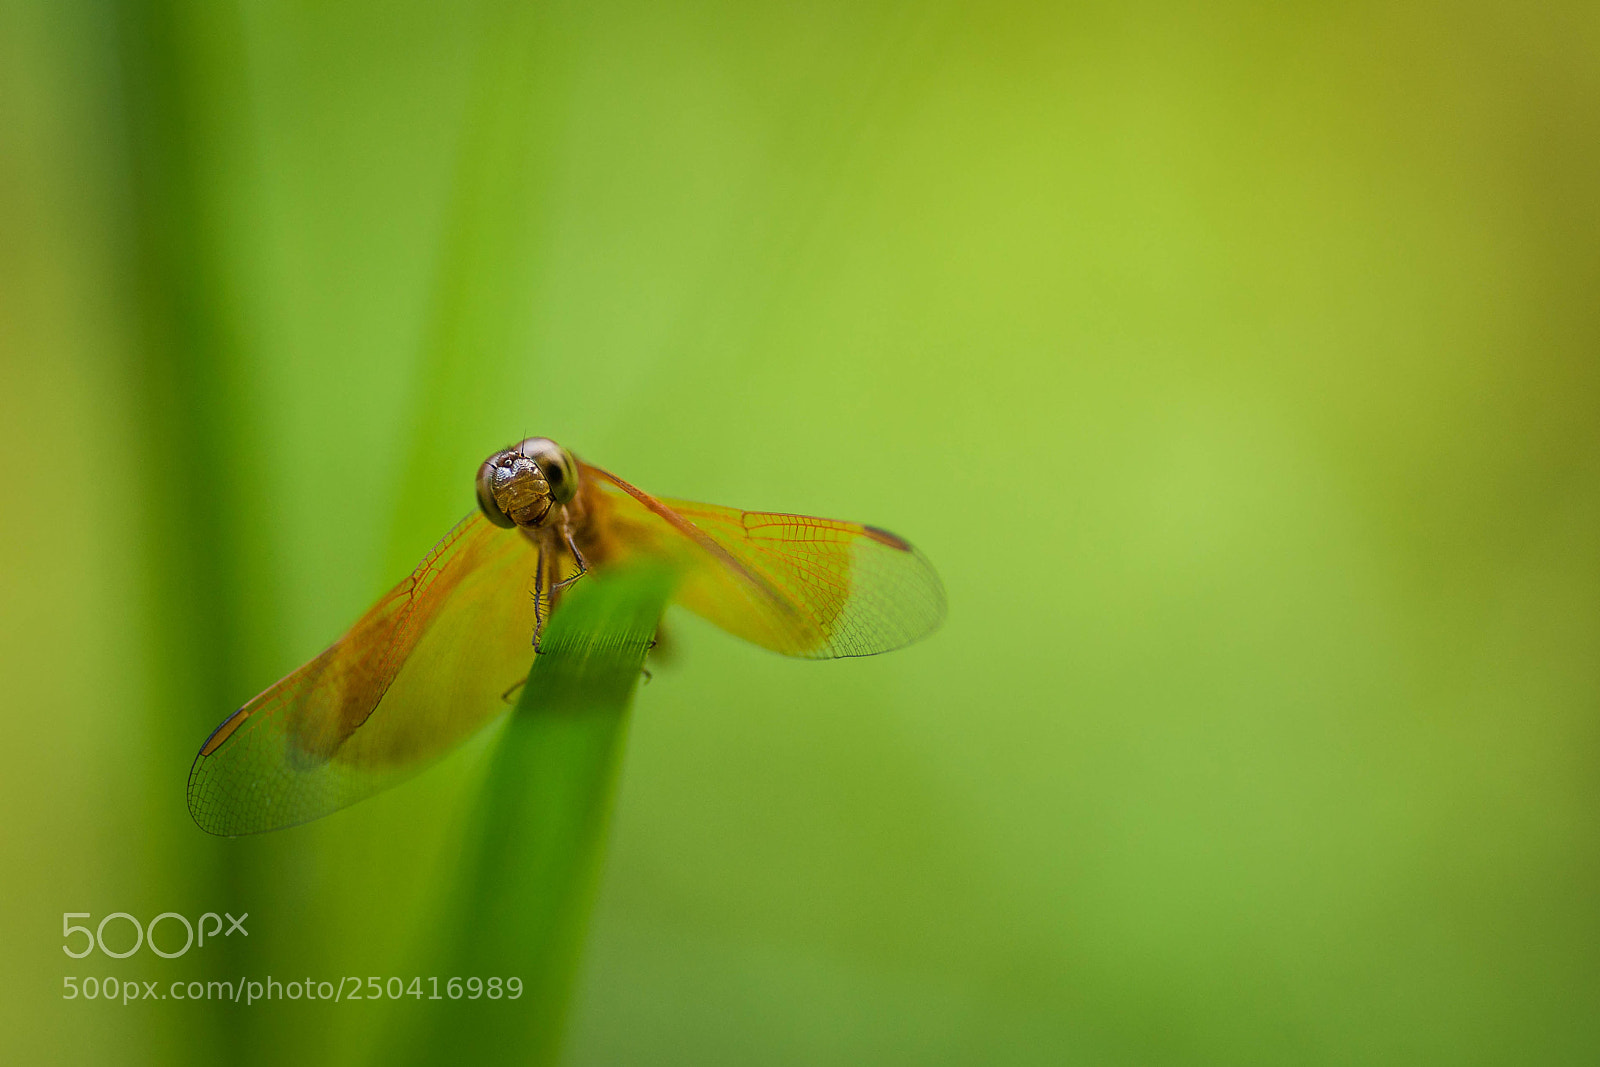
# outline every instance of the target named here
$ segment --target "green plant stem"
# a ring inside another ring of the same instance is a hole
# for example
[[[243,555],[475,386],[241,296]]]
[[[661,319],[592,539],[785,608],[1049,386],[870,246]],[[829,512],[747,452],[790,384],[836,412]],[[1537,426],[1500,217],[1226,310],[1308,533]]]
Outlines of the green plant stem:
[[[440,995],[448,977],[521,978],[524,992],[516,999],[446,999],[433,1005],[427,1038],[406,1050],[417,1062],[553,1062],[559,1053],[563,1027],[594,895],[625,734],[627,709],[672,583],[668,572],[648,569],[585,579],[574,587],[546,629],[537,658],[493,757],[473,826],[455,937],[443,954]]]

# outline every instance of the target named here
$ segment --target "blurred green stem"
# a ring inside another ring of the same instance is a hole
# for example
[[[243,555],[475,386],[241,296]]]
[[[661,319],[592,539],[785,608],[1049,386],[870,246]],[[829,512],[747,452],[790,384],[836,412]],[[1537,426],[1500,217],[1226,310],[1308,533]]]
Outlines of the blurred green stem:
[[[625,731],[627,708],[672,584],[670,572],[654,568],[586,578],[575,586],[546,629],[536,661],[496,751],[473,822],[463,888],[452,918],[457,934],[442,955],[440,995],[449,977],[520,978],[524,989],[517,999],[446,999],[435,1004],[426,1038],[406,1050],[416,1062],[553,1062],[556,1058],[598,876]]]

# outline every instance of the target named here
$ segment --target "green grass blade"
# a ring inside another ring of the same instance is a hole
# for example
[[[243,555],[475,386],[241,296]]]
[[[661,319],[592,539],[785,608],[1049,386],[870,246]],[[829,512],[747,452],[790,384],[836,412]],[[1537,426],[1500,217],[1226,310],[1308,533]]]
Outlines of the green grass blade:
[[[425,1038],[407,1048],[415,1062],[551,1062],[556,1058],[587,919],[592,905],[625,732],[627,708],[672,584],[672,574],[662,569],[640,569],[578,582],[547,627],[538,657],[493,758],[472,828],[463,885],[451,918],[455,937],[442,954],[440,994],[448,976],[521,978],[524,990],[518,1000],[463,999],[432,1002]]]

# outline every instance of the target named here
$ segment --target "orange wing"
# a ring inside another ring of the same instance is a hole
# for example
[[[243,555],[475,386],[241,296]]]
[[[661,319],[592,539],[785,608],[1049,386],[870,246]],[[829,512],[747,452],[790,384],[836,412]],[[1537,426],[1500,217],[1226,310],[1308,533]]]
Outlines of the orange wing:
[[[928,560],[903,539],[875,526],[783,513],[749,511],[651,496],[601,469],[585,464],[585,470],[604,482],[611,521],[635,541],[649,541],[646,551],[667,552],[679,558],[684,573],[675,600],[729,633],[782,654],[810,658],[862,657],[899,648],[930,634],[943,620],[946,606],[944,588]]]
[[[518,531],[496,528],[475,511],[443,538],[423,562],[327,650],[259,695],[222,723],[205,742],[191,769],[188,786],[190,812],[204,830],[223,835],[259,832],[309,821],[362,799],[415,772],[509,707],[500,696],[526,674],[533,658],[533,584],[541,579],[538,548]]]

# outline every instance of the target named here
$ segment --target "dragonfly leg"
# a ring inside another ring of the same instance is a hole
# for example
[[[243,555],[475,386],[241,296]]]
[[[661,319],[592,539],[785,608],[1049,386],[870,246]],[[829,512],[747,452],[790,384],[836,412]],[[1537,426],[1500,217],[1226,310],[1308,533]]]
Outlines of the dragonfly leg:
[[[505,690],[501,695],[502,701],[506,703],[512,703],[512,694],[515,693],[523,687],[527,681],[527,674],[524,678],[516,682]]]
[[[548,551],[541,549],[538,559],[533,588],[534,625],[532,645],[537,656],[541,651],[540,639],[547,617],[550,597],[546,595],[545,590],[549,575]]]
[[[647,650],[651,661],[658,666],[667,666],[674,662],[677,657],[678,646],[664,620],[658,622],[656,631]]]
[[[570,526],[562,525],[561,532],[567,547],[577,564],[579,569],[577,573],[554,584],[553,590],[562,590],[576,581],[587,573],[587,566],[582,554],[576,545]]]

